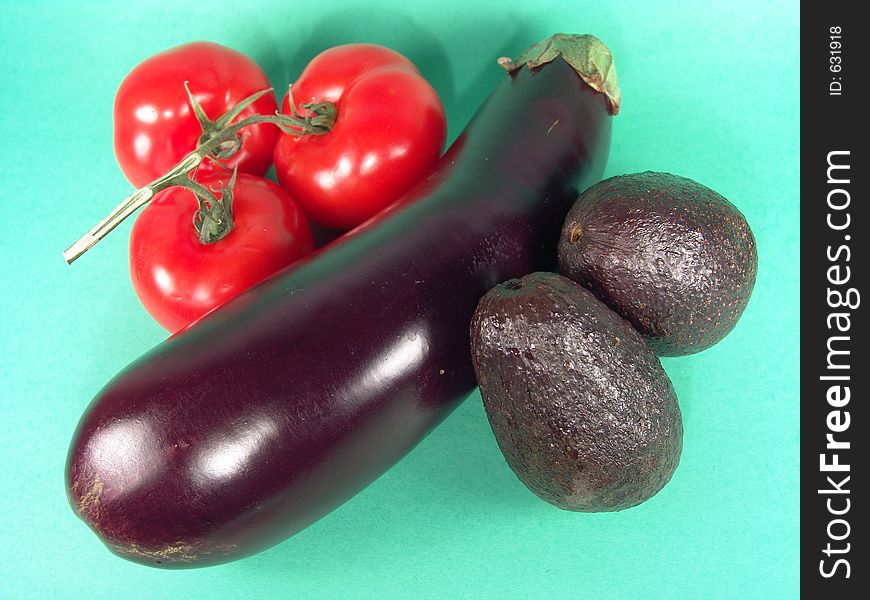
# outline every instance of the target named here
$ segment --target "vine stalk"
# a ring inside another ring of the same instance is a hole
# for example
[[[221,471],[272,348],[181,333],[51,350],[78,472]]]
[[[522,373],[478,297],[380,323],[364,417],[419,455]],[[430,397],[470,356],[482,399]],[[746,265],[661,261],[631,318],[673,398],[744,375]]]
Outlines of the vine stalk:
[[[231,204],[235,170],[228,187],[221,190],[219,197],[195,180],[195,172],[204,159],[208,158],[218,163],[236,153],[241,146],[240,132],[243,128],[260,123],[272,123],[285,133],[293,135],[325,135],[331,130],[337,117],[335,105],[328,101],[299,105],[308,112],[301,117],[291,101],[292,115],[279,114],[254,114],[234,123],[230,122],[265,94],[272,92],[272,87],[262,90],[246,98],[213,121],[207,117],[185,83],[190,102],[203,130],[197,147],[185,156],[170,170],[150,183],[136,190],[87,233],[63,252],[65,261],[70,265],[102,239],[129,216],[150,202],[157,193],[172,187],[183,187],[190,190],[197,198],[200,207],[192,217],[201,243],[212,243],[226,236],[232,228]],[[216,220],[222,221],[220,229],[214,228]],[[203,234],[203,227],[209,230]],[[217,206],[226,201],[225,206]]]

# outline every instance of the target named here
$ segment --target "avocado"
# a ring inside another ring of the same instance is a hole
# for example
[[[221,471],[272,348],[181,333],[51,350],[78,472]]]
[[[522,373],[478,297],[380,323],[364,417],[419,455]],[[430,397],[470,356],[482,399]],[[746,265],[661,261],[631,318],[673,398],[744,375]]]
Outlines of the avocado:
[[[519,279],[512,279],[489,290],[479,302],[470,327],[473,364],[488,418],[497,442],[511,469],[532,492],[561,509],[586,512],[616,511],[632,507],[652,497],[669,481],[679,462],[682,445],[682,419],[675,392],[658,359],[635,329],[589,292],[565,277],[551,273],[534,273]]]
[[[757,259],[756,243],[747,221],[735,206],[716,192],[690,179],[666,173],[646,172],[614,177],[600,182],[581,194],[567,215],[558,246],[559,269],[562,274],[587,288],[636,327],[659,356],[678,356],[698,352],[715,344],[733,329],[747,305],[756,279]]]

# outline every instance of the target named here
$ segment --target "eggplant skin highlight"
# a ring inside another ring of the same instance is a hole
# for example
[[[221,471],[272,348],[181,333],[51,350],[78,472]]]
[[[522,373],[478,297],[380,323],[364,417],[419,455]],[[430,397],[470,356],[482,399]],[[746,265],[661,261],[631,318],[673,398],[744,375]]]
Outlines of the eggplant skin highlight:
[[[183,330],[129,365],[100,391],[81,419],[69,451],[66,478],[69,500],[74,510],[116,555],[147,565],[176,568],[206,566],[242,558],[281,542],[352,497],[403,457],[475,389],[468,326],[479,298],[497,282],[554,267],[561,224],[578,193],[602,177],[609,149],[613,107],[608,97],[592,88],[559,56],[539,66],[515,64],[431,173],[398,203],[302,262],[289,267]]]

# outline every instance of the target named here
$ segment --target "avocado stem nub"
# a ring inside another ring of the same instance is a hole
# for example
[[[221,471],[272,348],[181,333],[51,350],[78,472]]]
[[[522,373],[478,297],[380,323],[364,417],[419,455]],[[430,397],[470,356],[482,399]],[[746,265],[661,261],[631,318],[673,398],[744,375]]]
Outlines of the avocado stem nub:
[[[576,223],[572,223],[569,233],[569,243],[577,243],[582,236],[584,232],[583,226],[581,224],[574,222]]]

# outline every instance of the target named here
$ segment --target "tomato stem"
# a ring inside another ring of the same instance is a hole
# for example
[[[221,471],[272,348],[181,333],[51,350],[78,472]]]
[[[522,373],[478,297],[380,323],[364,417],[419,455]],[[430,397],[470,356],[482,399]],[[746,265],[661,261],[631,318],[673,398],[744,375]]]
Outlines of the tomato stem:
[[[227,186],[221,189],[218,197],[214,197],[211,190],[192,180],[190,181],[200,188],[199,192],[195,192],[200,208],[193,214],[193,224],[198,233],[200,243],[205,244],[214,243],[225,237],[233,230],[233,215],[232,211],[233,191],[238,171],[237,165],[233,170],[232,176]]]
[[[326,135],[335,123],[337,111],[334,105],[329,101],[299,105],[308,111],[304,117],[299,115],[291,101],[292,115],[276,114],[253,114],[231,125],[231,121],[263,95],[271,92],[272,88],[262,90],[246,98],[215,120],[209,119],[185,83],[191,105],[204,131],[198,142],[198,146],[169,171],[145,186],[136,190],[87,233],[64,251],[64,259],[69,265],[92,247],[128,217],[153,199],[156,194],[171,187],[186,187],[197,197],[199,208],[194,216],[200,240],[204,243],[212,243],[226,236],[232,229],[232,185],[235,180],[235,171],[228,188],[222,189],[218,198],[209,189],[194,180],[196,170],[206,157],[220,164],[222,159],[229,158],[241,148],[240,129],[260,123],[272,123],[286,133],[294,135]],[[203,212],[204,203],[208,210]],[[213,221],[221,221],[218,226]],[[203,228],[209,230],[204,235]]]
[[[329,101],[324,101],[313,103],[300,103],[300,107],[308,112],[304,118],[298,113],[292,93],[292,85],[288,87],[288,103],[290,107],[293,119],[299,121],[303,125],[295,125],[289,128],[279,125],[280,128],[286,133],[294,135],[309,133],[321,134],[328,133],[334,125],[337,118],[337,110],[334,104]],[[315,131],[308,131],[309,128]],[[315,133],[320,131],[324,133]]]

